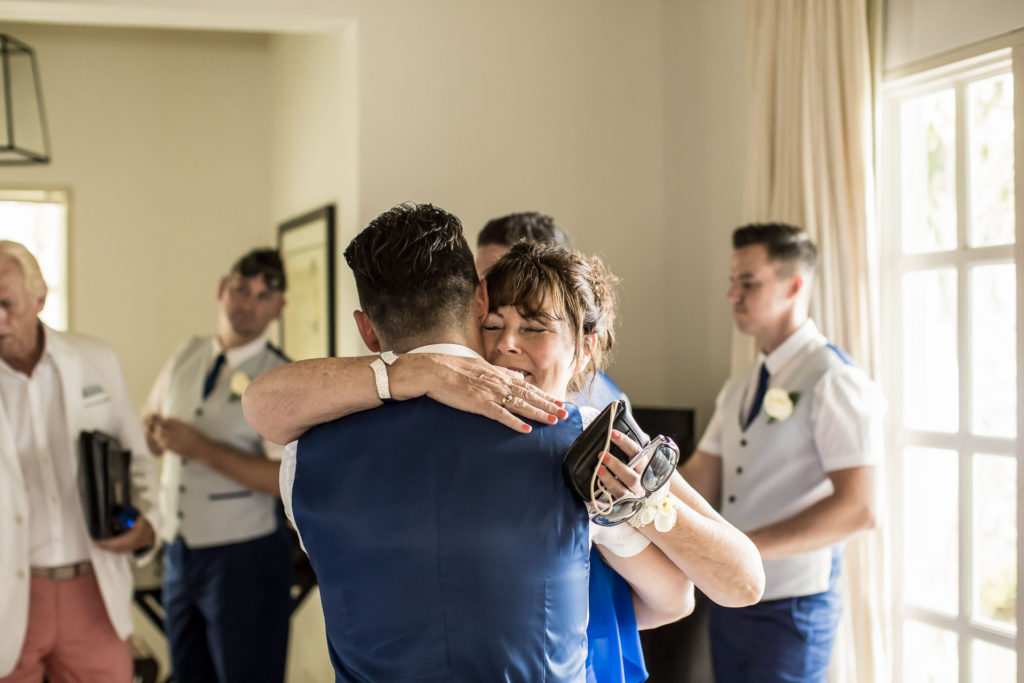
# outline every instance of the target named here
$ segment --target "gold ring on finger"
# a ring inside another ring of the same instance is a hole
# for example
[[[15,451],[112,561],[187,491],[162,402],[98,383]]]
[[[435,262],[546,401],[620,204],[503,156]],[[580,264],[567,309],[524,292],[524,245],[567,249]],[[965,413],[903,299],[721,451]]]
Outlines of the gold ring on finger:
[[[513,399],[513,396],[509,393],[505,393],[501,400],[501,404],[503,408],[504,407]]]

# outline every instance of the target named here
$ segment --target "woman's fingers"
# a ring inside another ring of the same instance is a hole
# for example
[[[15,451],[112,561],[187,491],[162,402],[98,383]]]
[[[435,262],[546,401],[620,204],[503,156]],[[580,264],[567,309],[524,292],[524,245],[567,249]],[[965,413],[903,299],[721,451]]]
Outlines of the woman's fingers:
[[[564,407],[552,397],[524,380],[521,374],[492,365],[481,359],[429,354],[436,365],[447,370],[433,373],[439,381],[432,382],[426,394],[433,399],[455,408],[480,414],[498,422],[518,432],[525,433],[532,430],[524,419],[551,424],[568,415]]]
[[[506,390],[502,393],[508,393],[518,400],[514,408],[507,406],[510,410],[526,417],[540,421],[547,421],[545,416],[552,415],[559,419],[568,416],[562,404],[545,392],[523,379],[522,375],[514,371],[495,366],[491,366],[494,372],[492,379],[497,386]]]
[[[629,437],[617,430],[612,430],[611,439],[613,443],[617,446],[631,459],[641,450],[639,445]]]
[[[616,499],[626,497],[641,497],[646,495],[641,483],[640,474],[635,470],[611,454],[605,453],[600,457],[602,458],[598,476],[609,492]]]
[[[612,442],[622,450],[628,457],[632,463],[632,468],[638,473],[642,473],[652,457],[653,452],[644,453],[640,458],[635,457],[641,453],[641,447],[629,437],[616,430],[612,430]]]
[[[523,433],[528,433],[532,431],[532,427],[514,414],[504,408],[497,401],[489,400],[484,402],[479,414],[498,422],[515,431]]]

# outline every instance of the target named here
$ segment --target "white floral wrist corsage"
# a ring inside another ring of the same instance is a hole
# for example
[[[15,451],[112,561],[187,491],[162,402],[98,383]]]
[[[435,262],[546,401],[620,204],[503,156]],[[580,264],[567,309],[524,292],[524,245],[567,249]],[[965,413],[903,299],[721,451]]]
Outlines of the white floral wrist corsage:
[[[652,493],[645,499],[643,508],[627,520],[630,525],[638,529],[654,522],[656,530],[662,533],[666,533],[673,528],[676,522],[677,516],[670,494],[670,483],[666,483],[663,487]]]

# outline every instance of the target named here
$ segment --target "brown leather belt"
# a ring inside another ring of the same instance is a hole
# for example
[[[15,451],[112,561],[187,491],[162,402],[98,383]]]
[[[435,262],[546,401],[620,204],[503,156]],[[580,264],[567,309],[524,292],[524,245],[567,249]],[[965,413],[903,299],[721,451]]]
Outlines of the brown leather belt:
[[[51,567],[32,567],[30,570],[31,576],[37,578],[45,578],[59,581],[72,579],[92,572],[92,564],[88,561],[79,562],[67,565]]]

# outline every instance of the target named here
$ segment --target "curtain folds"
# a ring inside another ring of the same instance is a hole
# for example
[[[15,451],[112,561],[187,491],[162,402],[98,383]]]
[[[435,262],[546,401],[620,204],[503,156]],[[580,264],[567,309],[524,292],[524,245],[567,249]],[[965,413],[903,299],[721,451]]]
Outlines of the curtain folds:
[[[880,4],[875,0],[748,0],[749,120],[744,212],[749,222],[782,221],[805,227],[820,249],[821,267],[812,298],[811,314],[825,335],[850,353],[871,374],[876,353],[869,273],[869,235],[874,225],[874,88],[878,57]],[[847,544],[843,579],[846,606],[833,661],[832,681],[843,683],[886,682],[890,677],[891,607],[888,574],[888,535],[884,528],[858,537]],[[733,334],[733,370],[749,362],[754,355],[753,343],[743,335]]]

